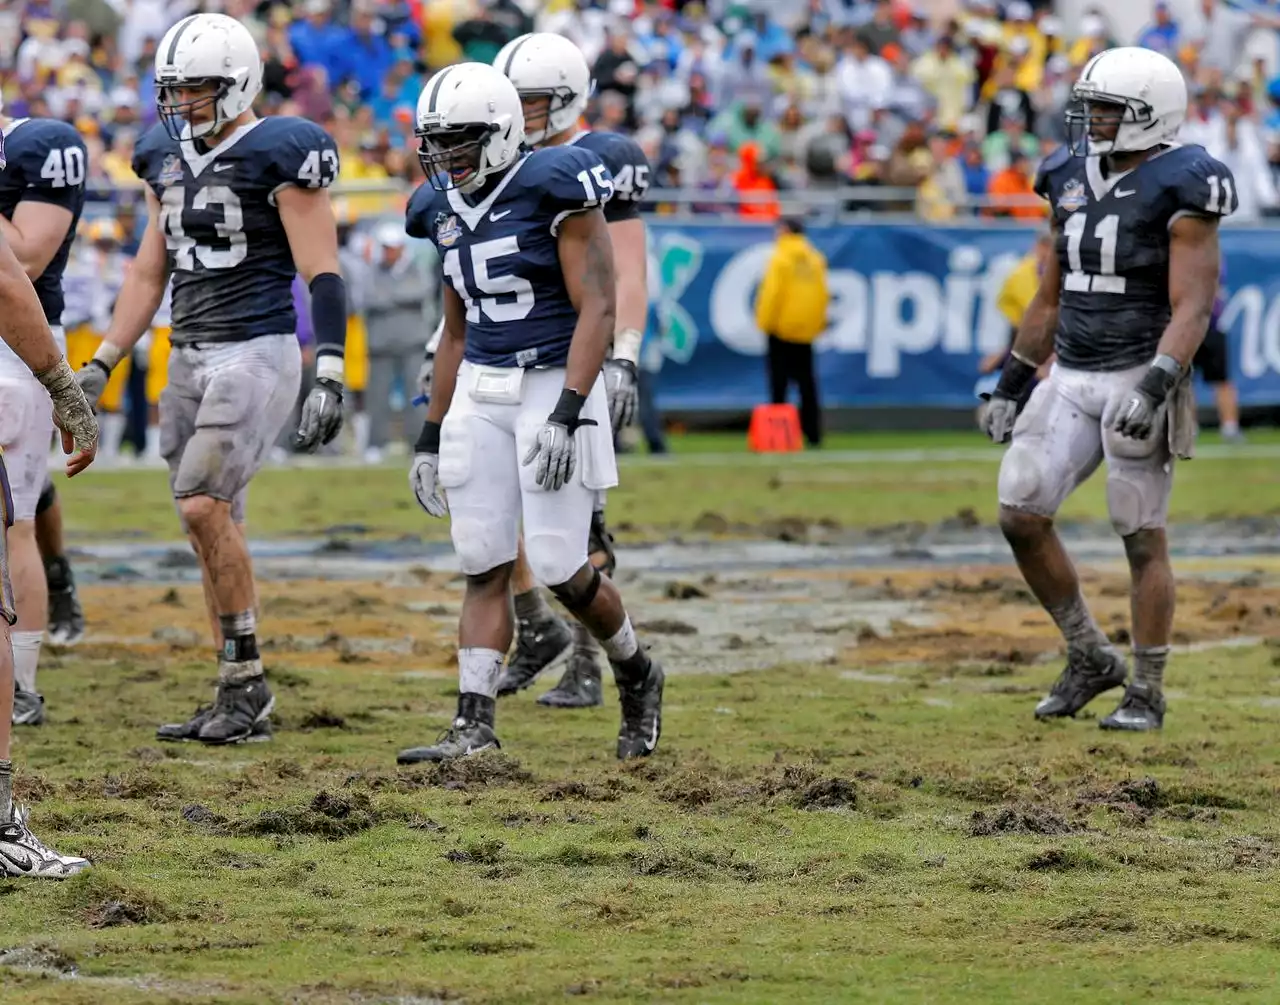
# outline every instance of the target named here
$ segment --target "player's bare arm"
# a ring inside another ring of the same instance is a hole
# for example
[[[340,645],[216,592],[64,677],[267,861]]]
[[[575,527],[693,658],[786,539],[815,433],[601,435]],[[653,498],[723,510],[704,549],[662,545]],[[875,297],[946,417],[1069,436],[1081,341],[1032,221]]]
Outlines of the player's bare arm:
[[[1217,291],[1220,262],[1217,218],[1185,215],[1175,220],[1169,228],[1169,286],[1170,320],[1161,337],[1155,358],[1146,374],[1118,410],[1114,423],[1115,431],[1132,438],[1145,441],[1155,429],[1159,410],[1185,375],[1195,353],[1206,336]]]
[[[566,372],[566,388],[586,396],[601,370],[607,348],[613,337],[617,315],[617,290],[612,246],[608,229],[602,211],[589,211],[569,217],[560,224],[558,251],[568,293],[578,314],[578,321],[573,335]]]
[[[0,337],[31,370],[48,392],[53,402],[55,423],[60,427],[64,452],[72,455],[65,466],[68,477],[72,477],[89,466],[96,455],[98,430],[92,407],[77,384],[74,374],[54,339],[31,281],[7,241],[0,239],[0,315]]]
[[[1055,334],[1058,326],[1060,290],[1060,265],[1056,255],[1048,255],[1040,284],[1019,326],[1010,355],[1002,370],[999,382],[984,411],[981,424],[984,432],[996,443],[1006,443],[1011,436],[1023,396],[1041,365],[1052,355]],[[1053,233],[1056,241],[1057,227],[1055,222]]]
[[[60,249],[74,221],[74,215],[69,208],[46,202],[25,200],[18,203],[11,221],[0,214],[0,231],[29,278],[34,281],[42,275]]]
[[[605,366],[606,388],[609,394],[612,425],[616,431],[631,424],[638,406],[638,364],[648,309],[647,262],[648,258],[645,224],[639,217],[614,221],[608,224],[617,279],[617,311],[612,357]]]
[[[312,319],[316,334],[316,382],[306,400],[295,442],[299,449],[311,451],[332,441],[341,431],[347,301],[345,284],[340,275],[337,234],[329,191],[324,188],[305,188],[290,186],[277,192],[277,205],[296,268],[311,292]]]

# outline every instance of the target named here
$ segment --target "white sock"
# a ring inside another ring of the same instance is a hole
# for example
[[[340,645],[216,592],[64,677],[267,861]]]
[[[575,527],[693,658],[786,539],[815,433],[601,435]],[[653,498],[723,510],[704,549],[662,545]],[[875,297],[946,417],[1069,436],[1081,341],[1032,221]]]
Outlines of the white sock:
[[[355,445],[355,452],[357,456],[363,455],[369,443],[370,425],[370,420],[367,412],[358,412],[353,416],[352,423]]]
[[[496,699],[498,682],[505,654],[492,649],[468,647],[459,649],[458,653],[459,671],[459,688],[462,693],[477,694]]]
[[[19,690],[29,693],[36,693],[36,674],[44,633],[40,631],[12,631],[11,640],[14,662],[14,678]]]
[[[154,425],[147,426],[145,437],[145,456],[150,459],[160,459],[160,431],[158,426]]]
[[[1239,423],[1235,421],[1222,421],[1220,424],[1220,434],[1228,436],[1234,435],[1240,431]]]
[[[618,663],[632,658],[638,650],[638,642],[629,616],[624,616],[624,622],[620,629],[609,639],[603,642],[603,647],[607,656],[612,663]]]
[[[101,434],[100,440],[102,453],[106,459],[113,459],[119,456],[120,447],[124,436],[127,420],[125,414],[114,412],[104,412],[99,415]]]

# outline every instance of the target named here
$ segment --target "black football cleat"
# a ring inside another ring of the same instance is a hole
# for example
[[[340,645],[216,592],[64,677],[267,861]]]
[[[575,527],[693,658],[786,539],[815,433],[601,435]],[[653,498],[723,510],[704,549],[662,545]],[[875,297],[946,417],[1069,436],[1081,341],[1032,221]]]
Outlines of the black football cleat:
[[[1101,729],[1141,732],[1161,730],[1166,706],[1163,694],[1149,684],[1134,682],[1127,687],[1123,698],[1117,709],[1098,723]]]
[[[1038,719],[1074,716],[1098,695],[1112,688],[1123,686],[1128,676],[1128,668],[1123,656],[1110,647],[1101,647],[1091,650],[1069,650],[1067,664],[1048,695],[1037,704],[1034,715]]]
[[[649,756],[656,749],[661,732],[662,718],[662,705],[665,677],[662,667],[656,660],[651,660],[650,672],[646,680],[637,684],[619,686],[619,695],[622,712],[622,720],[617,742],[617,756],[620,761]]]
[[[537,700],[540,705],[561,708],[583,708],[603,705],[601,671],[596,658],[592,653],[576,651],[571,655],[564,673],[554,688],[540,696]]]
[[[494,749],[500,749],[500,744],[492,727],[485,723],[457,717],[434,745],[403,750],[397,756],[397,764],[407,765],[448,761]]]
[[[540,674],[565,656],[573,643],[572,631],[567,623],[558,617],[537,622],[521,620],[517,622],[516,652],[502,672],[498,682],[497,695],[501,697],[514,694],[529,687]]]

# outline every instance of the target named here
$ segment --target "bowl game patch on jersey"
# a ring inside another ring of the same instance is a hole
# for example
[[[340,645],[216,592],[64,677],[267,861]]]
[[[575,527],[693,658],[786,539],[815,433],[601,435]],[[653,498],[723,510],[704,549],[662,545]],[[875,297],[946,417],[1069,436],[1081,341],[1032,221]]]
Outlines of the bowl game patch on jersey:
[[[442,212],[437,215],[435,222],[436,239],[438,244],[447,248],[455,244],[462,235],[461,225],[456,215],[448,214]]]
[[[1088,201],[1083,181],[1074,179],[1065,184],[1058,200],[1058,206],[1068,213],[1074,212],[1084,207]]]

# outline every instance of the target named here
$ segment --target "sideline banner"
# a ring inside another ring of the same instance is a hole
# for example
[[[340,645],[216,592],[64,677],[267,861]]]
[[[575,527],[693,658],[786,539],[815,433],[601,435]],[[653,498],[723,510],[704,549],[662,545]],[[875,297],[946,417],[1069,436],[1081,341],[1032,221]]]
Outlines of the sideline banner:
[[[983,355],[1006,344],[1009,326],[995,305],[1005,275],[1032,246],[1035,231],[1021,227],[859,223],[809,228],[808,237],[828,257],[832,324],[816,345],[819,386],[825,407],[908,406],[967,408],[976,405],[977,364]],[[659,408],[671,410],[747,410],[766,399],[765,340],[754,324],[755,292],[772,248],[772,227],[650,220],[650,283],[654,317],[644,360],[651,367],[662,360],[657,386]],[[1262,228],[1224,228],[1221,237],[1228,270],[1229,301],[1223,320],[1230,337],[1230,367],[1244,405],[1280,405],[1280,230]]]

